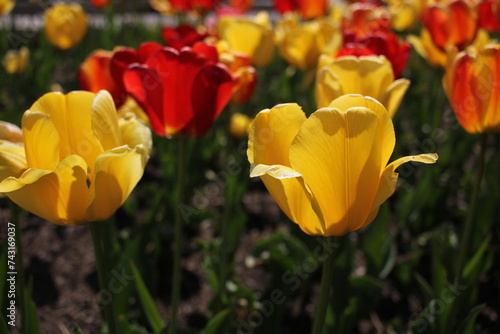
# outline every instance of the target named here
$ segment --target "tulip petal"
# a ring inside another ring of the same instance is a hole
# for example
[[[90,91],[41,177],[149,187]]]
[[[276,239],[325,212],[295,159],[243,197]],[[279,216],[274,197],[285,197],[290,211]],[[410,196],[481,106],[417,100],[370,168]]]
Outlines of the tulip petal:
[[[317,106],[318,109],[326,107],[336,98],[344,94],[343,88],[341,83],[339,79],[332,70],[328,67],[321,67],[318,71],[316,79],[315,90],[315,94]]]
[[[23,117],[22,122],[23,132],[25,144],[26,158],[28,165],[32,168],[44,170],[52,170],[56,167],[60,160],[60,137],[49,115],[39,112],[26,111]]]
[[[21,143],[23,142],[23,138],[22,131],[17,125],[7,122],[3,121],[0,121],[0,139],[7,140],[11,142],[17,143]]]
[[[345,111],[353,107],[364,107],[375,113],[380,120],[381,123],[380,128],[380,132],[377,136],[379,142],[382,143],[382,162],[384,166],[387,164],[393,152],[395,144],[395,135],[391,118],[386,109],[380,102],[372,98],[355,94],[350,94],[339,97],[329,105],[329,108],[336,108],[340,110]]]
[[[194,113],[194,117],[192,123],[195,129],[195,136],[200,137],[207,133],[210,128],[232,97],[233,83],[233,79],[231,74],[225,66],[219,65],[206,65],[199,71],[192,84],[191,101]]]
[[[148,67],[143,65],[132,65],[123,73],[123,79],[126,91],[130,94],[149,117],[150,123],[154,132],[161,136],[165,136],[166,133],[164,125],[163,102],[163,93],[164,91],[160,77],[155,71]]]
[[[14,143],[4,140],[0,140],[0,181],[10,176],[18,177],[27,167],[27,163],[26,159],[24,146],[22,144]]]
[[[391,120],[385,108],[375,100],[353,95],[334,100],[331,104],[348,108],[326,108],[318,110],[305,121],[292,144],[290,150],[291,167],[302,174],[305,182],[322,210],[326,226],[326,235],[341,235],[360,228],[369,216],[371,207],[378,190],[378,180],[394,148],[394,132]]]
[[[37,169],[28,169],[18,178],[10,177],[4,180],[0,184],[0,192],[5,194],[14,202],[26,210],[47,220],[59,225],[68,225],[81,224],[86,222],[84,202],[85,204],[88,192],[87,181],[87,164],[80,156],[72,155],[63,160],[53,171],[48,171]]]
[[[270,165],[277,165],[290,166],[289,155],[289,148],[295,136],[306,119],[306,117],[300,106],[296,104],[284,104],[273,107],[271,110],[267,109],[260,112],[255,118],[250,129],[247,154],[250,163]]]
[[[103,90],[98,93],[97,94],[93,101],[91,118],[93,131],[94,135],[101,144],[103,149],[106,151],[122,145],[122,139],[120,129],[119,129],[117,112],[112,97],[109,92]]]
[[[283,212],[294,222],[297,223],[304,232],[310,235],[324,235],[325,228],[319,208],[315,200],[305,184],[301,174],[294,170],[288,167],[279,165],[272,165],[252,164],[250,177],[260,176],[269,192]]]
[[[344,94],[358,94],[362,93],[363,95],[370,96],[374,98],[378,98],[386,88],[393,82],[394,78],[391,63],[383,57],[369,56],[360,57],[348,56],[337,58],[332,64],[331,69],[339,79],[337,79],[341,82]]]
[[[409,88],[410,82],[408,79],[398,79],[390,84],[386,89],[386,91],[379,97],[379,101],[386,107],[392,119],[393,118],[400,104],[403,99],[408,88]]]
[[[50,115],[50,119],[54,125],[60,138],[60,159],[55,161],[59,161],[70,155],[78,155],[84,158],[88,166],[93,166],[96,158],[102,151],[102,147],[93,134],[92,126],[91,115],[88,111],[92,109],[92,105],[95,94],[90,92],[76,91],[65,95],[58,93],[48,93],[44,95],[31,106],[30,111],[37,111]],[[26,147],[31,146],[26,143]]]
[[[119,118],[119,125],[123,140],[123,144],[133,148],[141,144],[143,145],[146,151],[148,156],[149,156],[152,150],[152,136],[150,128],[145,125],[141,120],[134,116],[133,117]]]
[[[132,149],[127,146],[122,146],[106,152],[99,156],[96,162],[94,179],[91,182],[89,196],[87,202],[86,214],[89,221],[95,221],[104,220],[110,217],[123,203],[128,197],[140,179],[142,177],[147,159],[147,153],[142,145],[139,145]]]

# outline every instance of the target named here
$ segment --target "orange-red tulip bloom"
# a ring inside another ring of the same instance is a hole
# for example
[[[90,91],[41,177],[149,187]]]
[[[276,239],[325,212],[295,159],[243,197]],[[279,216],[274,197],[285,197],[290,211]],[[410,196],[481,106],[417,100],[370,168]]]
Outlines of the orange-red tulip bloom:
[[[102,90],[107,90],[112,96],[117,109],[125,102],[127,94],[121,86],[113,78],[110,69],[111,60],[114,53],[113,51],[108,51],[99,49],[92,52],[84,61],[81,65],[78,72],[78,76],[81,89],[96,93]]]
[[[193,46],[195,42],[201,41],[207,37],[208,33],[199,31],[195,28],[186,24],[182,24],[174,28],[168,27],[162,28],[162,36],[164,41],[166,45],[174,48],[179,50],[183,47],[188,46]]]
[[[306,19],[316,18],[321,17],[326,15],[327,9],[327,0],[275,0],[274,3],[276,10],[282,14],[293,11],[299,11],[302,17]]]
[[[443,79],[443,83],[446,93],[461,126],[468,132],[472,133],[495,132],[500,131],[500,44],[489,44],[478,50],[476,54],[468,52],[462,52],[457,55],[447,70]]]
[[[231,98],[233,86],[233,77],[225,65],[218,63],[218,55],[215,47],[202,43],[197,43],[192,48],[186,47],[179,51],[169,47],[163,48],[148,58],[144,64],[134,64],[126,70],[123,77],[126,90],[137,102],[148,115],[152,128],[158,135],[166,137],[178,136],[187,137],[198,137],[205,134]]]
[[[453,0],[453,1],[441,3],[441,2],[428,6],[424,11],[422,21],[429,32],[435,45],[440,49],[445,50],[449,47],[455,47],[462,50],[473,42],[476,36],[478,28],[477,13],[474,7],[467,0]]]

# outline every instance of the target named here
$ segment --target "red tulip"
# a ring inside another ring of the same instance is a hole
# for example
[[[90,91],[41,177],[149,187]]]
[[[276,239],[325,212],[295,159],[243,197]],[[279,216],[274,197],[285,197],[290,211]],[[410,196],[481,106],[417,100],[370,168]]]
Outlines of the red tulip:
[[[146,60],[144,64],[133,64],[124,73],[123,77],[126,91],[133,97],[146,113],[150,119],[152,128],[159,136],[170,137],[177,136],[198,137],[205,134],[231,98],[233,85],[233,80],[230,72],[225,66],[219,63],[216,48],[202,43],[196,43],[193,48],[185,47],[179,51],[170,47],[165,47],[155,53]]]
[[[106,6],[111,3],[112,0],[90,0],[93,6],[100,8],[102,8]]]
[[[193,44],[204,39],[208,36],[208,33],[202,33],[198,32],[195,28],[186,24],[182,24],[175,28],[163,28],[162,33],[163,39],[166,45],[174,48],[179,50],[183,47],[188,46],[193,46]]]
[[[109,65],[111,74],[116,83],[120,86],[121,89],[125,90],[123,82],[123,74],[130,65],[134,63],[143,63],[153,54],[162,48],[163,46],[157,43],[153,42],[145,42],[139,46],[137,50],[130,48],[122,48],[114,52]]]
[[[410,56],[411,48],[410,44],[406,42],[400,42],[395,34],[391,32],[378,31],[374,33],[369,33],[358,39],[354,33],[344,35],[344,44],[335,57],[347,56],[346,55],[362,56],[369,55],[383,55],[391,62],[396,79],[400,77]]]
[[[483,28],[491,32],[496,32],[500,31],[500,1],[498,0],[496,2],[492,0],[483,0],[477,4],[478,8],[478,18],[479,28]],[[496,10],[499,12],[495,13],[495,11]]]
[[[287,12],[294,11],[299,11],[302,17],[308,19],[317,18],[325,15],[327,11],[327,1],[325,0],[275,0],[274,3],[276,10],[282,14]]]

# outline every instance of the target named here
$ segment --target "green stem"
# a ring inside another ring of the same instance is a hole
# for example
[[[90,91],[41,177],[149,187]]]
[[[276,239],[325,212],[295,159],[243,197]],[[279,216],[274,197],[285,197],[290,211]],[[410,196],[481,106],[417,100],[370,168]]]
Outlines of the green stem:
[[[28,320],[28,311],[27,313],[28,299],[27,291],[25,288],[25,277],[23,260],[22,237],[22,230],[20,225],[19,214],[19,209],[16,204],[11,202],[11,212],[12,222],[15,226],[15,234],[16,256],[16,261],[17,283],[17,288],[20,293],[20,300],[21,320],[22,330],[25,334],[30,332],[30,324]]]
[[[333,266],[335,258],[335,249],[333,253],[329,253],[330,246],[333,242],[334,248],[337,241],[337,237],[327,237],[325,244],[324,255],[327,256],[323,263],[321,283],[318,301],[317,302],[312,330],[311,334],[321,334],[323,330],[326,314],[329,305],[330,297],[330,292],[332,284],[333,276]]]
[[[100,289],[107,289],[107,285],[106,282],[108,282],[107,271],[109,269],[106,263],[106,259],[103,248],[102,236],[99,224],[102,222],[90,222],[89,225],[92,237],[94,248],[94,252],[96,260],[97,269]],[[112,302],[104,303],[104,309],[105,317],[107,322],[109,334],[118,334],[113,308]]]
[[[182,241],[183,237],[182,232],[182,214],[180,206],[184,202],[185,172],[187,163],[186,146],[186,139],[180,139],[178,149],[177,181],[177,191],[175,211],[174,257],[171,296],[171,314],[168,334],[175,334],[177,330],[176,323],[179,303],[180,299],[181,281],[181,263]]]
[[[456,271],[456,279],[457,285],[460,285],[462,281],[463,271],[471,239],[472,238],[474,222],[476,214],[481,182],[484,170],[486,145],[487,141],[487,134],[481,134],[480,152],[478,166],[476,172],[476,177],[473,186],[473,190],[469,209],[460,243]]]

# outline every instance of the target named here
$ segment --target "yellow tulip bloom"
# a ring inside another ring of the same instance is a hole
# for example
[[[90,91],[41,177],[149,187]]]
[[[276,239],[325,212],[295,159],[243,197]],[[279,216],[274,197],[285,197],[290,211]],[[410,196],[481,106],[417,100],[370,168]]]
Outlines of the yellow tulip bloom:
[[[11,142],[0,146],[0,156],[4,165],[10,168],[21,167],[18,174],[3,179],[0,183],[0,192],[7,196],[14,202],[26,210],[58,225],[71,225],[107,219],[121,206],[142,176],[151,148],[151,131],[135,118],[119,119],[111,95],[106,91],[95,93],[79,91],[64,95],[60,93],[47,93],[34,103],[28,111],[23,115],[22,126],[24,149],[13,152]]]
[[[402,164],[411,161],[434,163],[438,158],[436,154],[425,154],[403,157],[387,165],[395,145],[395,136],[392,121],[384,106],[372,98],[359,95],[345,95],[332,102],[328,108],[319,109],[307,118],[298,104],[285,104],[261,111],[256,117],[250,130],[247,155],[251,165],[250,177],[260,177],[277,203],[290,219],[299,225],[304,232],[310,235],[337,236],[362,228],[372,222],[378,212],[380,205],[394,192],[398,177],[394,170]]]
[[[26,168],[27,164],[24,155],[24,149],[22,133],[21,129],[15,125],[4,121],[0,121],[0,180],[1,180],[10,176],[18,176]]]
[[[61,49],[68,49],[80,43],[87,31],[88,27],[88,18],[80,4],[74,3],[67,4],[63,3],[57,3],[45,11],[44,18],[45,33],[50,43]]]
[[[327,107],[334,99],[346,94],[359,94],[372,97],[382,103],[387,109],[391,117],[393,117],[403,98],[405,93],[409,86],[410,81],[406,79],[402,79],[394,80],[394,75],[391,63],[383,56],[363,56],[359,57],[349,56],[334,58],[326,55],[322,55],[319,61],[315,87],[316,100],[318,108]]]
[[[300,23],[298,14],[288,13],[282,16],[284,17],[278,23],[276,30],[276,42],[283,58],[290,64],[303,69],[314,68],[318,61],[319,56],[323,53],[335,55],[342,42],[342,38],[340,28],[327,19],[318,19],[311,21]]]
[[[240,17],[229,16],[225,16],[220,19],[218,23],[218,32],[221,39],[227,41],[231,50],[242,53],[248,56],[252,59],[252,63],[256,66],[262,67],[267,65],[271,61],[274,54],[274,36],[271,21],[267,12],[261,11],[253,19]]]
[[[5,68],[7,73],[11,74],[24,72],[24,71],[28,65],[29,61],[30,54],[29,50],[26,46],[22,46],[18,51],[14,50],[9,50],[4,57],[3,64]]]
[[[0,0],[0,16],[3,16],[9,13],[14,8],[15,2],[14,0]]]

